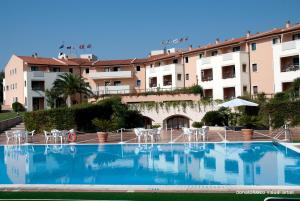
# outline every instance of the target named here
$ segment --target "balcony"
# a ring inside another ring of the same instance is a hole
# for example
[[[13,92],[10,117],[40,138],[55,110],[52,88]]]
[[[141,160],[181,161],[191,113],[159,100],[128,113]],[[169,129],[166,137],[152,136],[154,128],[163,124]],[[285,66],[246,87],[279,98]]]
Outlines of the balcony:
[[[111,71],[109,72],[90,72],[89,76],[91,77],[89,78],[96,79],[112,79],[117,78],[115,79],[122,78],[132,78],[132,72],[130,71]]]
[[[282,51],[291,50],[296,49],[297,46],[296,41],[290,41],[282,43],[281,48]]]
[[[208,81],[212,81],[213,79],[213,70],[211,69],[203,69],[205,70],[201,70],[201,81],[203,82]]]
[[[120,85],[116,86],[99,86],[97,91],[95,91],[93,92],[97,95],[108,94],[123,94],[130,93],[130,85]]]
[[[235,97],[235,87],[226,87],[228,88],[223,88],[223,98],[226,99],[231,99]]]
[[[226,66],[222,67],[222,79],[226,79],[235,78],[235,66],[233,65],[229,66]]]
[[[45,91],[45,85],[44,81],[32,81],[31,84],[32,90],[35,91]]]
[[[153,77],[149,78],[149,86],[150,88],[157,87],[157,77]]]
[[[163,77],[163,86],[172,86],[172,75],[166,75],[164,76]]]
[[[286,72],[295,71],[299,70],[299,55],[295,55],[295,56],[284,57],[280,58],[281,72]]]

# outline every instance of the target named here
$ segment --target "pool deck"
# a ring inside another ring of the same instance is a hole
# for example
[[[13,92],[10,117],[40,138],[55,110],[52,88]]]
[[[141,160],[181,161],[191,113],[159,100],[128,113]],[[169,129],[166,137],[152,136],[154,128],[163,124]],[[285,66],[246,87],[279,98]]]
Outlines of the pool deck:
[[[224,130],[211,130],[208,134],[208,138],[205,142],[221,142],[225,140],[225,137],[227,142],[231,142],[244,141],[243,136],[240,131],[226,131],[226,138]],[[169,142],[177,143],[181,143],[188,142],[188,139],[185,138],[181,130],[173,130],[171,135],[171,131],[162,131],[161,139],[155,143],[171,143]],[[98,143],[98,139],[96,133],[86,133],[82,134],[78,134],[76,144],[91,144]],[[252,141],[272,141],[272,133],[266,130],[261,131],[255,131],[253,136]],[[137,138],[133,132],[123,132],[123,143],[138,143]],[[45,144],[45,139],[43,134],[33,135],[33,138],[29,138],[28,143],[37,144]],[[108,143],[119,143],[121,140],[121,133],[110,133],[108,139]],[[293,141],[297,141],[300,142],[300,129],[292,129],[292,135]],[[4,145],[8,143],[7,142],[5,134],[1,132],[0,137],[0,144]],[[16,142],[11,141],[7,144],[13,144]],[[196,143],[196,139],[192,139],[191,141]],[[300,144],[296,146],[300,151]],[[280,139],[285,138],[282,135]],[[202,141],[198,139],[198,143]],[[141,143],[145,143],[144,139]],[[146,143],[151,143],[150,140]],[[54,143],[50,141],[49,143]]]

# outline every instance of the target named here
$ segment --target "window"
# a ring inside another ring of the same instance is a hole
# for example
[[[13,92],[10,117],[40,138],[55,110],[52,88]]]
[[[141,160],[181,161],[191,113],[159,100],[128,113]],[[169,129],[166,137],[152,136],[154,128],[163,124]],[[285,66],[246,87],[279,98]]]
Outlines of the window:
[[[185,78],[186,76],[186,80],[189,80],[189,74],[186,74]]]
[[[257,64],[252,64],[252,70],[253,72],[257,72]]]
[[[211,54],[211,56],[216,56],[218,53],[217,49],[216,51],[212,51]]]
[[[240,50],[240,46],[236,46],[238,47],[233,47],[232,51],[235,52],[241,51]]]
[[[31,71],[38,71],[40,69],[36,66],[31,66]]]
[[[26,79],[24,82],[24,86],[26,87]]]
[[[203,54],[199,54],[199,55],[200,60],[203,56]]]
[[[242,64],[242,70],[243,72],[247,72],[247,65],[246,64]]]
[[[181,76],[181,74],[177,74],[177,80],[180,81],[181,81],[182,74]]]
[[[251,50],[254,51],[256,50],[256,43],[251,43]]]
[[[296,33],[298,34],[294,34],[292,37],[292,40],[299,40],[300,38],[300,33]]]
[[[58,67],[54,67],[50,69],[50,72],[60,72],[60,68]]]
[[[258,92],[258,86],[253,86],[253,94],[257,94]]]
[[[89,68],[86,68],[85,71],[86,74],[89,74]]]
[[[117,72],[115,71],[120,71],[120,67],[115,67],[114,66],[113,71]]]
[[[140,71],[140,66],[136,66],[136,71]]]
[[[105,67],[104,70],[104,72],[109,72],[110,70],[110,68],[109,67]]]
[[[151,69],[153,66],[153,64],[150,64]]]
[[[104,85],[106,86],[110,86],[110,81],[105,81]]]
[[[160,66],[162,64],[159,62],[158,61],[157,66]]]
[[[272,41],[273,44],[276,44],[280,42],[279,38],[273,38]]]
[[[73,68],[69,68],[69,72],[72,73],[73,73]]]
[[[27,97],[25,97],[25,106],[27,106]]]
[[[187,57],[185,57],[185,63],[188,63],[189,62],[189,58]]]
[[[9,86],[7,84],[6,88],[7,92],[9,90]]]
[[[178,59],[174,59],[173,62],[173,64],[177,64],[178,63]]]
[[[136,80],[136,86],[139,87],[141,86],[141,80]]]
[[[114,86],[120,86],[121,85],[121,81],[114,81]]]
[[[247,91],[247,86],[243,86],[243,90],[244,94],[244,96]]]

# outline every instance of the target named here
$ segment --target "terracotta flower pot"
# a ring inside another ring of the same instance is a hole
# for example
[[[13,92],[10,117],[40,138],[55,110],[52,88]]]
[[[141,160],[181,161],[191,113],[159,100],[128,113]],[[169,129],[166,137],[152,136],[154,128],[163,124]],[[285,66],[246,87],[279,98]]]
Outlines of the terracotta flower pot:
[[[98,139],[99,143],[106,143],[108,138],[108,133],[106,132],[97,132]]]
[[[253,133],[253,129],[241,129],[241,131],[243,135],[245,141],[251,141],[252,139]]]

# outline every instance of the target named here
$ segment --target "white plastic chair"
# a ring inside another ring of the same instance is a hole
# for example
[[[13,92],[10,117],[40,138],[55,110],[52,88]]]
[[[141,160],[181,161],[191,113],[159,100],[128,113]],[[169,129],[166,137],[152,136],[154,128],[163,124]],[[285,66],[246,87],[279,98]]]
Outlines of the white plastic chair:
[[[31,139],[31,142],[33,142],[33,136],[35,132],[35,130],[31,130],[33,131],[28,132],[30,131],[25,131],[26,133],[26,141],[28,144],[28,137],[32,138]]]
[[[209,127],[207,126],[203,126],[202,129],[201,136],[202,134],[203,141],[209,140],[208,139],[208,135]]]
[[[14,140],[15,138],[15,136],[13,132],[9,131],[5,131],[5,133],[7,140],[7,145],[9,142],[9,140],[13,138]]]
[[[53,137],[51,133],[47,131],[44,131],[45,140],[46,144],[49,142],[47,141]]]
[[[138,139],[138,143],[142,142],[141,141],[141,137],[143,136],[142,129],[143,128],[134,128],[134,132],[136,136]]]
[[[192,133],[191,129],[184,127],[182,127],[183,133],[185,137],[189,137],[188,138],[189,143],[191,140],[191,139],[193,132]]]
[[[63,141],[63,137],[62,132],[56,129],[55,129],[51,130],[52,137],[54,138],[54,140],[55,144],[57,142],[57,138],[59,138],[61,142],[62,145]]]

